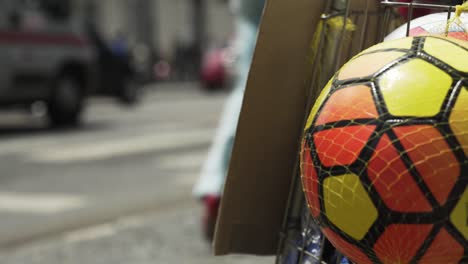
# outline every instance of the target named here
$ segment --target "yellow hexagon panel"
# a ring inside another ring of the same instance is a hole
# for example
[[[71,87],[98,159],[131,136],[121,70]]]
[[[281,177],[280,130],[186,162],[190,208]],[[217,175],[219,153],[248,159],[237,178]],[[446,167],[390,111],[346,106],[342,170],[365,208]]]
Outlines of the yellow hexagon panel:
[[[452,67],[460,71],[464,72],[468,72],[468,51],[465,49],[453,44],[447,40],[436,38],[426,38],[424,46],[424,51],[442,61],[446,63]]]
[[[390,51],[388,52],[382,52],[367,54],[365,54],[354,59],[349,62],[342,67],[338,75],[338,80],[344,80],[354,78],[359,78],[373,75],[381,69],[393,61],[403,56],[406,53],[394,51]]]
[[[310,128],[318,111],[323,103],[327,97],[331,89],[332,85],[333,77],[326,85],[324,89],[323,89],[318,97],[315,102],[309,115],[305,126],[304,131]]]
[[[378,212],[360,181],[359,177],[353,174],[346,174],[346,175],[331,177],[325,179],[323,187],[324,187],[324,197],[325,213],[328,219],[341,230],[357,240],[359,240],[363,238],[378,216]]]
[[[363,53],[367,53],[372,52],[377,50],[394,49],[405,49],[410,50],[412,46],[413,37],[408,37],[406,38],[398,39],[390,41],[380,43],[369,48],[364,51],[363,52]]]
[[[464,235],[465,239],[467,239],[468,241],[468,227],[467,223],[468,219],[468,190],[465,189],[465,191],[457,205],[453,211],[450,218],[455,227]]]
[[[396,66],[395,66],[381,76],[379,83],[380,89],[383,94],[384,100],[390,113],[395,116],[405,116],[428,117],[436,115],[440,110],[444,100],[452,83],[452,78],[442,70],[427,62],[420,59],[414,59]]]
[[[461,92],[460,92],[459,96],[450,116],[449,122],[453,132],[457,138],[463,149],[466,155],[468,156],[468,91],[466,87],[463,87]]]

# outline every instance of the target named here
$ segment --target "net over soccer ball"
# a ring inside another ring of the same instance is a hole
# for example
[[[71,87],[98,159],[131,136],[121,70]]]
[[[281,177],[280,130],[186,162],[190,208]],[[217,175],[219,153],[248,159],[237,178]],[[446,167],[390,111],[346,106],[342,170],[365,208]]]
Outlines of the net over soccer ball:
[[[459,19],[463,24],[463,25],[456,23],[449,23],[449,27],[447,29],[447,24],[449,20],[447,12],[437,13],[431,14],[411,20],[410,24],[409,35],[410,36],[432,35],[447,36],[459,39],[468,41],[468,33],[464,31],[468,28],[468,14],[462,13]],[[384,41],[387,41],[406,37],[407,29],[407,24],[404,24],[395,30],[386,37]],[[456,14],[452,12],[450,17],[454,18]]]
[[[400,39],[379,44],[362,52],[341,68],[325,87],[312,109],[305,128],[301,154],[301,171],[303,187],[312,216],[335,247],[356,263],[402,264],[407,263],[441,264],[456,263],[468,263],[468,194],[467,188],[468,177],[468,42],[450,38],[426,36]]]

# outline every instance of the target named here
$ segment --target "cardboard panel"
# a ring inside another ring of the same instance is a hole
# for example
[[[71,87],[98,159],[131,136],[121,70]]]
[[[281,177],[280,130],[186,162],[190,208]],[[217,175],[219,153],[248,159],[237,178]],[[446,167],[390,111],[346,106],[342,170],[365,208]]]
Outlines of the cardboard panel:
[[[215,239],[215,254],[240,253],[266,255],[275,254],[289,190],[291,178],[296,159],[302,124],[305,115],[306,91],[310,84],[311,68],[308,56],[310,49],[310,43],[325,2],[321,0],[269,0],[266,5],[261,25],[256,49],[246,89],[229,171],[225,187]]]

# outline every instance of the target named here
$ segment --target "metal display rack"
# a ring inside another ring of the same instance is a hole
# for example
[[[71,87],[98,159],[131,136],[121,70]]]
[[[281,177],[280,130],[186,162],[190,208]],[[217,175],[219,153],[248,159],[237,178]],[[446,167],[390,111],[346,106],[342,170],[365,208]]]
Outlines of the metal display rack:
[[[312,61],[312,82],[309,92],[309,98],[315,98],[326,83],[341,66],[352,57],[364,49],[372,45],[383,41],[386,35],[392,32],[395,28],[411,20],[415,11],[422,8],[429,9],[439,12],[447,12],[447,20],[451,18],[452,11],[455,11],[455,1],[447,0],[431,1],[415,0],[407,2],[392,0],[380,1],[375,9],[377,0],[309,0],[313,1],[325,1],[325,9],[321,17],[322,30],[315,43],[316,51]],[[297,163],[291,187],[290,194],[280,237],[280,241],[277,253],[276,264],[329,264],[352,263],[343,261],[341,256],[326,239],[315,224],[312,218],[303,193],[299,165]],[[340,26],[331,33],[327,21],[337,17],[342,17]],[[397,13],[397,8],[407,7],[408,13],[407,21]],[[334,34],[332,41],[335,45],[330,45],[327,34]],[[356,28],[351,32],[347,31],[351,22]],[[407,26],[406,35],[409,35],[411,24],[408,22]],[[309,102],[307,109],[311,109],[314,102]],[[361,7],[356,10],[355,6]]]

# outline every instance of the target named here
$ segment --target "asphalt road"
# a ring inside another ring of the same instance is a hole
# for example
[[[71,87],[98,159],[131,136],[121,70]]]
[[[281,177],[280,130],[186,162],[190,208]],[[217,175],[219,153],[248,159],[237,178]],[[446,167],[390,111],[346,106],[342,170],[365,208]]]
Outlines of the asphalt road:
[[[42,118],[18,113],[0,113],[0,217],[0,263],[208,263],[273,263],[273,258],[259,258],[248,256],[212,257],[209,246],[201,237],[199,225],[201,211],[198,203],[191,197],[191,191],[212,138],[227,93],[205,94],[193,84],[161,84],[150,89],[145,95],[142,104],[134,108],[127,108],[116,105],[112,100],[96,99],[90,101],[84,125],[77,129],[55,131],[47,128]]]

